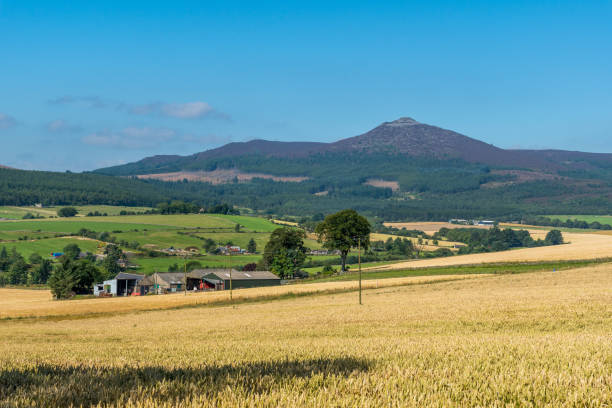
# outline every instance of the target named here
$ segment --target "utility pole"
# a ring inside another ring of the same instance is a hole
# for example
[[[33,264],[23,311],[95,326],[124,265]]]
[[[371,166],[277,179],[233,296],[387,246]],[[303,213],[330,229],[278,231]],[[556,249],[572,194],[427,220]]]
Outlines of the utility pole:
[[[361,259],[361,239],[362,238],[358,237],[358,253],[359,273],[359,304],[362,305],[362,280]]]
[[[231,256],[231,246],[228,247],[229,257],[229,266],[230,284],[230,300],[233,300],[233,286],[232,275]]]
[[[184,262],[184,283],[183,281],[184,287],[184,294],[186,297],[187,292],[186,267],[186,258],[184,254],[183,258]]]

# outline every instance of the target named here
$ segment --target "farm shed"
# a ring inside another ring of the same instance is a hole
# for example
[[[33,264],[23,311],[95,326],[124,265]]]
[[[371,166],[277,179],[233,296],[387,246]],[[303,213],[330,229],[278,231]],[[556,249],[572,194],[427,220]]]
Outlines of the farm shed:
[[[157,293],[164,293],[175,292],[179,291],[184,290],[184,276],[183,272],[168,272],[160,273],[158,272],[148,277],[145,283],[150,285],[152,290]]]
[[[114,278],[117,282],[117,296],[126,296],[130,295],[134,292],[137,285],[139,281],[143,279],[145,275],[134,274],[121,272]]]
[[[136,291],[139,282],[146,276],[143,275],[126,273],[120,272],[114,279],[105,281],[94,285],[94,295],[99,296],[103,294],[109,294],[113,296],[126,296],[130,295]]]
[[[225,269],[198,269],[190,272],[187,276],[187,290],[224,290],[224,285],[223,280],[215,278],[207,277],[205,276],[212,273],[219,272],[217,273],[229,272]]]
[[[232,284],[233,289],[258,287],[267,286],[275,286],[280,285],[280,278],[274,274],[268,271],[253,271],[247,272],[232,270],[231,272]],[[202,277],[202,280],[211,282],[216,281],[222,282],[222,288],[218,287],[221,289],[230,290],[230,274],[229,270],[194,270],[193,272],[201,273]]]

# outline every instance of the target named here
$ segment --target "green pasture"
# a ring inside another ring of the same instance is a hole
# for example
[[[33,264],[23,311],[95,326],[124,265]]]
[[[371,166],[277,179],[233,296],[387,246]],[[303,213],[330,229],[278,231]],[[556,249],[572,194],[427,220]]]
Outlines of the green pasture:
[[[63,248],[69,244],[74,243],[80,247],[82,251],[87,252],[95,253],[98,245],[98,241],[90,240],[84,240],[73,238],[51,238],[53,239],[48,239],[32,241],[23,241],[0,243],[0,247],[4,246],[9,250],[14,247],[26,258],[30,256],[31,254],[36,253],[44,257],[49,255],[53,252],[62,252]]]
[[[237,223],[246,228],[247,230],[255,232],[271,232],[280,227],[282,227],[275,224],[268,220],[263,218],[247,216],[225,215],[210,215],[210,217],[216,218],[227,222],[231,222],[233,224]]]
[[[26,213],[37,214],[46,218],[57,216],[57,211],[64,206],[56,206],[39,208],[32,206],[21,207],[9,206],[2,206],[0,209],[0,218],[21,219]],[[111,216],[119,215],[121,211],[140,212],[144,212],[152,209],[149,207],[132,207],[120,206],[98,205],[89,205],[87,206],[70,206],[78,210],[78,217],[82,217],[91,212],[97,212]]]
[[[123,223],[110,220],[109,221],[103,220],[110,217],[97,217],[105,219],[92,221],[89,217],[87,219],[77,218],[50,220],[34,220],[4,221],[0,222],[0,231],[44,232],[57,233],[75,233],[84,228],[98,232],[126,231],[138,229],[138,230],[147,229],[167,229],[168,226],[163,225],[128,223],[130,222]]]
[[[560,219],[561,221],[565,221],[569,219],[572,220],[576,219],[580,221],[584,221],[589,223],[598,222],[602,224],[607,224],[612,225],[612,215],[547,215],[548,218],[553,219]]]

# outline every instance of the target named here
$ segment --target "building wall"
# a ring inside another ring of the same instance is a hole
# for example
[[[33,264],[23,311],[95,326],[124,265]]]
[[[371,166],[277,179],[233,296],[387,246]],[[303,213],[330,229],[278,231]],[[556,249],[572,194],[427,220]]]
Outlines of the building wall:
[[[273,286],[280,286],[280,280],[266,279],[253,279],[251,280],[233,280],[232,285],[233,289],[248,288],[258,287]],[[230,280],[228,279],[224,281],[225,290],[230,290]]]

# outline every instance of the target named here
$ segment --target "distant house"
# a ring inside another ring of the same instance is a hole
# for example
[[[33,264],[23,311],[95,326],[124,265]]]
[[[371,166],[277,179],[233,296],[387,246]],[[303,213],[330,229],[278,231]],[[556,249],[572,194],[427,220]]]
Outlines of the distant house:
[[[449,223],[453,224],[466,225],[468,225],[470,222],[468,220],[464,219],[451,219],[450,218]]]
[[[497,223],[495,221],[487,220],[480,220],[477,225],[482,226],[493,226]]]
[[[145,275],[134,274],[121,272],[114,279],[108,280],[94,285],[94,295],[99,296],[105,295],[118,296],[143,295],[147,293],[142,293],[138,284],[141,280],[145,278]]]
[[[238,246],[222,246],[217,248],[220,254],[227,255],[233,254],[231,255],[239,254],[243,254],[247,252],[246,250]]]

